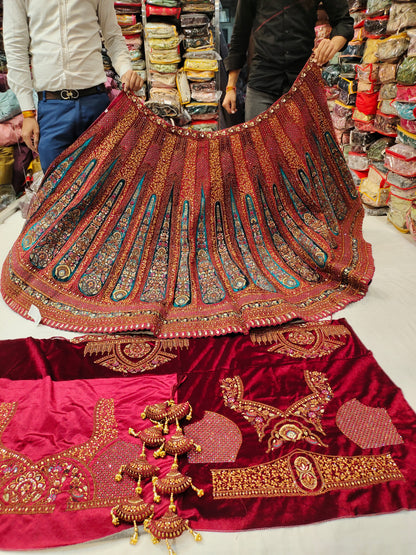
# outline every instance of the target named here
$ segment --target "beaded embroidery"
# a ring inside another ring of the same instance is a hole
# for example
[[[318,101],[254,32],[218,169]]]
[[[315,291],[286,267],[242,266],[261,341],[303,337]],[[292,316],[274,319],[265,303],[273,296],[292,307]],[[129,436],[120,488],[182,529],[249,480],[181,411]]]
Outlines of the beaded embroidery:
[[[189,345],[189,340],[185,339],[161,340],[155,340],[145,336],[88,336],[77,337],[71,340],[74,343],[86,343],[84,349],[84,355],[92,355],[106,354],[101,358],[95,359],[93,363],[102,365],[116,372],[129,373],[139,373],[152,370],[176,358],[176,354],[168,351],[178,348],[187,348]]]
[[[271,432],[268,444],[268,452],[281,446],[286,441],[296,442],[303,439],[312,444],[324,445],[316,432],[325,435],[321,424],[321,420],[326,405],[333,397],[332,390],[325,375],[319,372],[305,370],[304,374],[306,382],[312,393],[305,397],[295,402],[285,410],[280,409],[255,401],[244,399],[244,387],[240,376],[223,379],[220,384],[222,391],[225,406],[239,413],[253,426],[257,433],[260,442],[265,435],[267,427],[271,421],[278,419]],[[308,425],[316,430],[314,432]]]
[[[203,418],[197,422],[187,425],[184,430],[186,436],[192,438],[195,442],[201,446],[201,452],[189,451],[188,456],[188,463],[222,463],[235,461],[242,443],[242,436],[241,432],[236,424],[222,415],[211,411],[205,411]]]
[[[288,455],[271,462],[250,467],[229,469],[211,469],[214,499],[229,498],[238,498],[317,495],[330,491],[345,489],[354,489],[394,480],[405,480],[403,476],[390,454],[370,456],[331,456],[312,453],[300,450],[296,450]]]
[[[383,446],[399,444],[403,443],[403,438],[399,435],[386,410],[382,408],[369,407],[364,405],[355,398],[343,404],[338,410],[336,417],[336,423],[339,429],[352,441],[364,449],[378,448]]]
[[[255,330],[250,330],[250,337],[253,343],[274,343],[267,350],[270,352],[275,352],[295,358],[301,358],[305,359],[326,356],[345,345],[350,334],[349,330],[344,326],[340,324],[334,325],[324,322],[319,322],[312,324],[303,324],[289,325],[278,328],[271,328]]]
[[[114,403],[112,399],[101,399],[96,405],[94,419],[94,428],[90,439],[83,444],[72,447],[52,456],[47,456],[36,462],[27,457],[9,449],[0,442],[0,514],[28,514],[49,513],[54,511],[57,497],[64,493],[68,498],[66,509],[70,511],[109,506],[132,495],[134,488],[130,482],[118,486],[114,481],[114,469],[119,466],[121,458],[134,458],[137,454],[137,446],[121,441],[117,441],[118,433],[114,412]],[[0,433],[4,431],[16,411],[17,403],[0,403]]]
[[[331,134],[333,130],[322,88],[320,69],[311,62],[284,98],[251,122],[213,133],[201,133],[172,126],[151,112],[133,95],[122,93],[100,119],[59,158],[46,175],[31,210],[31,216],[4,265],[1,283],[2,295],[11,308],[28,319],[31,305],[38,306],[43,324],[63,329],[92,333],[147,330],[160,338],[227,334],[264,326],[277,326],[295,319],[316,322],[364,296],[374,271],[370,248],[364,241],[361,228],[363,213],[344,159]]]

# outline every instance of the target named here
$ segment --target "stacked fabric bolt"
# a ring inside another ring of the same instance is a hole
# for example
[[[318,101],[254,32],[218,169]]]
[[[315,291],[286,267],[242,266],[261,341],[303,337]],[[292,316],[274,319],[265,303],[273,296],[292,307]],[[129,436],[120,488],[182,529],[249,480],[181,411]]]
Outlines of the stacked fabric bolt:
[[[339,142],[342,147],[366,211],[373,214],[387,214],[389,221],[402,232],[410,231],[411,224],[412,202],[416,197],[416,2],[409,2],[385,0],[349,0],[349,8],[354,21],[354,36],[336,62],[323,69],[323,76],[327,84],[327,94]]]
[[[182,1],[181,30],[184,37],[184,73],[181,77],[182,84],[181,95],[185,108],[191,119],[190,126],[195,129],[203,131],[214,131],[218,129],[219,101],[222,92],[217,89],[216,78],[219,56],[215,49],[212,22],[212,14],[214,10],[214,3],[209,0],[197,2]]]
[[[162,117],[171,118],[176,118],[180,116],[181,108],[178,91],[176,85],[176,77],[181,60],[180,51],[180,44],[181,38],[178,34],[176,26],[172,24],[156,21],[146,22],[145,31],[145,44],[148,52],[149,66],[149,94],[148,105],[154,112]]]
[[[146,83],[146,66],[143,45],[143,28],[141,14],[141,2],[115,2],[115,8],[118,22],[120,26],[130,54],[133,68],[142,78]],[[145,84],[137,94],[142,97],[146,96]],[[118,76],[111,75],[111,73],[107,72],[109,76],[118,81]]]

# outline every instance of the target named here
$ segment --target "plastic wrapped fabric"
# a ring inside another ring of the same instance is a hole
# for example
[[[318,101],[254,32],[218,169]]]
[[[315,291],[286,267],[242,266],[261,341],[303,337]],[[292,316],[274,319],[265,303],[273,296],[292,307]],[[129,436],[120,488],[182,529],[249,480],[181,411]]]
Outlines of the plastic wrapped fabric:
[[[363,64],[356,65],[356,70],[357,80],[372,83],[378,83],[379,81],[378,75],[379,69],[379,64],[375,63],[367,63]]]
[[[177,36],[166,37],[160,38],[148,38],[148,44],[151,50],[155,49],[160,50],[166,50],[177,49],[181,41],[181,37]]]
[[[368,38],[366,41],[366,44],[361,64],[373,64],[378,63],[379,59],[376,54],[378,49],[378,45],[381,39]]]
[[[206,14],[198,13],[183,13],[180,17],[180,23],[182,28],[193,27],[200,27],[208,25],[210,22],[210,18]]]
[[[397,72],[397,83],[405,85],[414,85],[416,82],[416,57],[410,56],[406,56],[399,65]]]
[[[369,167],[369,162],[366,153],[360,153],[351,151],[348,153],[347,162],[349,168],[360,171],[366,171]]]
[[[148,68],[152,71],[155,71],[161,73],[176,73],[179,64],[175,63],[164,64],[160,63],[150,63]]]
[[[342,90],[347,92],[349,94],[353,94],[357,92],[357,81],[343,77],[340,77],[338,80],[337,86]]]
[[[405,129],[404,130],[413,134],[416,134],[416,120],[410,120],[402,118],[400,118],[399,124],[401,128]]]
[[[0,93],[0,123],[11,119],[21,113],[20,105],[15,94],[10,88],[5,91]]]
[[[176,84],[181,104],[186,104],[190,102],[191,98],[191,94],[189,82],[185,72],[182,67],[176,74]]]
[[[373,124],[374,130],[378,132],[383,135],[395,137],[397,136],[397,125],[399,121],[398,117],[392,115],[388,115],[384,114],[378,110],[375,116]]]
[[[397,65],[398,64],[394,63],[385,62],[380,64],[379,73],[379,81],[383,84],[396,82]]]
[[[378,104],[378,110],[382,113],[387,115],[398,116],[398,113],[395,105],[393,101],[391,100],[380,100]]]
[[[357,97],[357,93],[349,94],[347,91],[340,89],[339,98],[339,100],[343,103],[347,105],[354,106],[356,103]]]
[[[397,92],[397,88],[398,88],[396,83],[386,83],[380,87],[379,94],[379,99],[382,100],[392,100],[396,98]]]
[[[410,42],[408,47],[407,54],[409,56],[416,56],[416,29],[408,29],[406,32]]]
[[[388,202],[388,208],[387,219],[393,224],[395,228],[404,233],[409,233],[406,220],[407,214],[412,205],[412,202],[416,195],[416,187],[413,193],[413,196],[409,198],[405,196],[402,190],[399,190],[393,187],[390,187],[390,194]]]
[[[394,2],[390,9],[389,16],[389,20],[387,26],[387,33],[392,34],[397,33],[405,29],[412,28],[416,27],[416,3],[413,2],[399,3]]]
[[[386,148],[394,143],[394,138],[385,137],[381,137],[374,142],[369,147],[367,151],[367,156],[371,162],[383,162],[384,160],[385,152]]]
[[[361,92],[356,94],[356,101],[355,105],[357,109],[362,113],[369,115],[375,115],[377,110],[378,96],[378,92],[371,93]]]
[[[184,64],[184,71],[210,71],[214,72],[218,71],[218,61],[204,58],[186,58]]]
[[[408,48],[410,40],[406,33],[400,33],[402,34],[393,35],[384,39],[378,41],[375,56],[380,61],[392,61],[397,60],[404,54],[405,54]]]
[[[358,56],[358,58],[362,58],[365,48],[365,41],[359,42],[352,42],[350,41],[341,53],[342,56],[352,56],[355,60]]]
[[[393,103],[395,107],[400,118],[402,118],[408,120],[415,120],[416,118],[416,103],[408,102],[401,102],[397,100]]]
[[[405,85],[397,84],[396,95],[396,100],[402,102],[407,102],[416,103],[416,85]]]
[[[416,177],[416,149],[411,146],[400,143],[398,143],[386,149],[384,163],[386,167],[393,172],[405,177]]]
[[[416,240],[416,200],[413,200],[406,214],[406,226],[410,233],[413,239]]]
[[[348,4],[349,10],[350,12],[354,12],[364,10],[366,9],[367,1],[368,0],[348,0]]]
[[[328,86],[333,86],[337,85],[341,71],[341,66],[339,65],[332,64],[325,66],[324,66],[322,70],[322,77]]]
[[[397,140],[405,144],[407,144],[416,148],[416,134],[413,133],[408,131],[401,126],[402,125],[397,125]]]
[[[373,143],[377,140],[378,136],[376,133],[370,132],[363,132],[356,129],[352,129],[350,134],[350,138],[351,150],[355,152],[366,152]]]
[[[367,7],[366,11],[367,15],[372,17],[389,13],[390,7],[393,1],[389,0],[367,0]]]
[[[382,163],[370,165],[367,177],[361,180],[360,186],[359,188],[361,199],[367,205],[374,207],[382,207],[387,205],[390,189],[386,181],[387,172]]]
[[[149,75],[149,81],[151,86],[158,88],[174,88],[176,85],[176,73],[161,73],[150,70]]]
[[[176,26],[169,24],[161,22],[147,22],[145,26],[145,34],[147,38],[165,38],[174,37],[178,35]]]
[[[378,17],[369,17],[365,19],[364,26],[364,30],[366,37],[371,38],[378,38],[385,37],[387,33],[388,16],[380,16]]]

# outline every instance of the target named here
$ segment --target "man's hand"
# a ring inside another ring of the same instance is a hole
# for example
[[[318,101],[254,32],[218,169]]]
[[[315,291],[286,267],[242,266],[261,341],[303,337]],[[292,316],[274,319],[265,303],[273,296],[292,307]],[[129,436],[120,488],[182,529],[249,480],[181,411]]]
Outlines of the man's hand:
[[[22,137],[25,143],[32,151],[37,152],[39,141],[39,126],[37,121],[35,117],[27,117],[23,119],[22,132]]]
[[[123,90],[128,91],[137,91],[141,89],[143,85],[144,81],[143,80],[138,73],[132,70],[129,70],[122,75],[121,79],[123,86]]]
[[[331,39],[322,39],[314,50],[314,59],[319,65],[323,65],[330,61],[336,53],[344,47],[346,43],[346,39],[341,36],[335,36]]]
[[[236,101],[236,90],[230,90],[226,92],[222,105],[226,112],[230,114],[234,114],[237,112]]]

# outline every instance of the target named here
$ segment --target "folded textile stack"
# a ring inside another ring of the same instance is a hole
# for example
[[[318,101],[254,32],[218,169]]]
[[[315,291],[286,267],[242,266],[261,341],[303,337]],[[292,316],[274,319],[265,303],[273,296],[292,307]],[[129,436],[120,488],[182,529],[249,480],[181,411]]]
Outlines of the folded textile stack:
[[[354,20],[354,37],[347,45],[344,51],[323,70],[323,76],[327,84],[327,95],[339,143],[343,147],[346,158],[366,211],[372,214],[387,214],[388,219],[398,230],[406,233],[410,231],[408,224],[412,201],[416,195],[416,3],[386,0],[349,0],[350,12]]]
[[[146,65],[143,46],[143,28],[141,10],[142,12],[142,6],[141,2],[114,2],[118,22],[120,26],[130,54],[133,68],[142,78],[146,83]],[[146,97],[146,89],[144,85],[137,94],[142,97]]]
[[[181,26],[184,37],[183,43],[185,50],[184,72],[189,83],[189,99],[186,105],[186,109],[191,119],[191,127],[198,130],[214,131],[218,129],[218,113],[219,107],[218,103],[222,92],[217,90],[216,78],[219,56],[214,45],[212,18],[214,10],[214,3],[210,0],[195,2],[183,0],[182,5]]]
[[[178,118],[181,112],[181,107],[179,95],[176,85],[176,78],[179,65],[181,61],[180,50],[180,46],[181,38],[178,34],[176,25],[159,21],[148,21],[145,26],[145,43],[148,54],[149,66],[149,98],[147,104],[158,116],[169,118]]]

